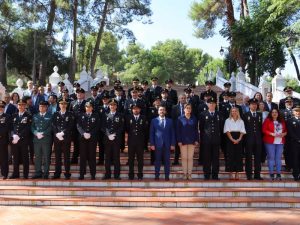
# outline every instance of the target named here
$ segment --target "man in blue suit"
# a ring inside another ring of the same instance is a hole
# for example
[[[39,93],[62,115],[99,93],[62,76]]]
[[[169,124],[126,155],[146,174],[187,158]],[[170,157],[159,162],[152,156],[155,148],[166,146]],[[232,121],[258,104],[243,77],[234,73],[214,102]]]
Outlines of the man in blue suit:
[[[159,180],[160,171],[162,156],[164,159],[165,180],[169,181],[170,167],[170,150],[174,150],[176,141],[175,138],[175,133],[172,120],[165,117],[166,113],[166,109],[164,106],[160,106],[158,109],[159,116],[155,118],[151,121],[150,130],[150,147],[152,151],[155,151],[155,180]]]

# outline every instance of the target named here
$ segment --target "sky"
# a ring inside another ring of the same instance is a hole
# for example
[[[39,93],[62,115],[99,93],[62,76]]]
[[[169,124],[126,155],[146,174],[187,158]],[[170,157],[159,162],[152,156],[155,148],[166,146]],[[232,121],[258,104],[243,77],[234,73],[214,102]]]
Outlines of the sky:
[[[228,47],[229,45],[228,41],[218,34],[223,22],[219,21],[215,32],[215,36],[205,40],[196,38],[193,34],[194,32],[193,22],[188,16],[191,5],[195,0],[152,0],[151,8],[153,13],[151,19],[153,23],[151,24],[143,24],[140,22],[135,21],[128,26],[134,33],[138,43],[141,43],[145,48],[149,49],[159,41],[164,41],[168,39],[179,39],[190,48],[199,48],[201,49],[215,58],[221,58],[219,51],[221,46]],[[286,65],[286,69],[282,71],[282,75],[287,74],[294,75],[295,71],[293,65],[288,61]],[[121,49],[127,45],[126,41],[123,40],[120,44]]]

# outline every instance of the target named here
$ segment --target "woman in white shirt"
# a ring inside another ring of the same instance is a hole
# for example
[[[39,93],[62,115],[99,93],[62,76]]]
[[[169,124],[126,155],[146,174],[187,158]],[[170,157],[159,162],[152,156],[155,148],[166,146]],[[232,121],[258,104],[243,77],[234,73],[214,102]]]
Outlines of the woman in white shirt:
[[[240,116],[238,108],[234,107],[232,108],[231,108],[229,117],[225,122],[224,128],[224,132],[227,136],[227,144],[226,148],[227,150],[226,165],[226,169],[225,167],[226,172],[230,172],[230,180],[234,179],[238,180],[239,178],[239,172],[243,172],[243,148],[242,139],[244,134],[246,134],[244,123]],[[235,177],[234,178],[233,173],[235,173]]]

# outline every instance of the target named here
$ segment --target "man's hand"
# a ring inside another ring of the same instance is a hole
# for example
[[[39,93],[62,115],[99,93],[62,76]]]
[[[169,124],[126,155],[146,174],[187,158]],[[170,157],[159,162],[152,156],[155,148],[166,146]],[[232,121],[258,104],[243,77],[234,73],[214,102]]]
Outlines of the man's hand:
[[[155,146],[150,146],[150,149],[153,151],[155,151]]]

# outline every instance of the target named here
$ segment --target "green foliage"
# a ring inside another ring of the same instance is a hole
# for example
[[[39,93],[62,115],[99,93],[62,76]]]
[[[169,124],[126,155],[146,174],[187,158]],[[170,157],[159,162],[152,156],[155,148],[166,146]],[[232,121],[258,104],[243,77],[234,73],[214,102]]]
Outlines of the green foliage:
[[[206,80],[208,80],[209,74],[212,73],[214,77],[216,77],[215,76],[219,67],[224,74],[224,77],[227,79],[229,79],[229,72],[228,74],[226,73],[225,72],[224,64],[222,59],[210,59],[203,67],[197,77],[198,84],[200,85],[204,85]]]
[[[293,88],[295,92],[296,92],[300,93],[300,89],[299,82],[297,79],[293,78],[291,79],[287,79],[286,82],[286,86],[289,86]]]

